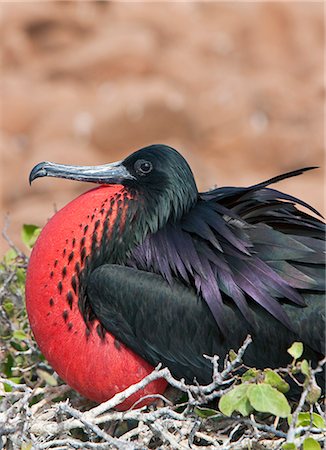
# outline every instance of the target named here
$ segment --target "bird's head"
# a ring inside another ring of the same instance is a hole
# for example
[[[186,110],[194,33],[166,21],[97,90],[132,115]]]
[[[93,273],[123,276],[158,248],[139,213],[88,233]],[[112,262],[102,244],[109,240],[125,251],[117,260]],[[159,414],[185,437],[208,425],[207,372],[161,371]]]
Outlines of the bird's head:
[[[96,166],[75,166],[44,162],[37,164],[30,173],[30,183],[37,178],[48,176],[107,185],[114,184],[122,185],[138,198],[143,200],[146,211],[154,219],[149,224],[152,232],[155,231],[167,222],[177,220],[193,206],[197,199],[198,192],[192,172],[188,164],[181,154],[171,147],[163,145],[152,145],[134,152],[122,161]]]

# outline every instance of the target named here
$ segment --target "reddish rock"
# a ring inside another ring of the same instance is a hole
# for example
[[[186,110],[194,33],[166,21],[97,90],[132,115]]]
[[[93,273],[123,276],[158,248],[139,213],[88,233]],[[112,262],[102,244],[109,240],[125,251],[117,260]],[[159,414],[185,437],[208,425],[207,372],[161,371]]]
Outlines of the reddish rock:
[[[315,3],[193,3],[40,2],[33,4],[14,3],[2,4],[1,40],[2,44],[2,63],[0,97],[3,154],[1,172],[2,212],[11,212],[11,234],[17,244],[22,223],[31,222],[43,225],[52,212],[54,202],[59,208],[84,190],[85,186],[65,181],[44,180],[28,188],[28,172],[35,163],[44,160],[78,164],[95,164],[120,159],[134,149],[150,143],[162,142],[178,147],[191,162],[201,190],[216,184],[249,184],[285,171],[308,165],[323,165],[323,5]],[[323,211],[322,187],[324,168],[281,184],[280,188],[301,197]]]

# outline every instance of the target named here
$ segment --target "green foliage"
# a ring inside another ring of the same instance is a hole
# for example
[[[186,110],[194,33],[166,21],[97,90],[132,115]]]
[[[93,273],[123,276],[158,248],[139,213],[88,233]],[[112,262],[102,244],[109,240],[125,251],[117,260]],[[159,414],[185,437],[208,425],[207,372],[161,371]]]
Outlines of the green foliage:
[[[27,257],[14,248],[10,248],[5,255],[0,263],[0,282],[1,290],[0,307],[1,311],[0,318],[0,343],[2,351],[0,363],[0,373],[10,381],[14,383],[26,383],[30,386],[37,385],[46,385],[55,386],[59,383],[53,375],[53,370],[46,363],[37,346],[31,333],[24,302],[27,261]],[[24,225],[22,231],[22,240],[29,249],[33,246],[40,232],[40,228],[34,225]],[[3,390],[10,393],[13,389],[11,385],[7,383],[3,383]],[[42,368],[38,367],[42,364]]]
[[[293,443],[286,443],[282,445],[282,450],[297,450],[297,448],[295,444]]]
[[[14,305],[12,301],[8,299],[5,299],[3,302],[2,306],[5,312],[8,316],[9,317],[13,317],[14,315],[15,310]]]
[[[238,385],[226,394],[221,397],[219,404],[219,408],[224,415],[231,416],[234,411],[237,411],[244,416],[247,416],[255,410],[259,412],[270,413],[279,417],[287,417],[290,413],[290,407],[285,395],[268,384],[264,383],[258,384],[244,384]]]
[[[321,389],[317,384],[313,382],[310,386],[309,391],[306,397],[306,402],[310,404],[311,405],[315,404],[319,399],[321,395]],[[304,385],[305,385],[309,382],[309,378],[307,377],[305,382]]]
[[[242,384],[238,385],[221,397],[219,404],[219,408],[223,414],[229,416],[236,411],[245,416],[247,416],[254,411],[265,413],[270,413],[276,416],[283,417],[287,417],[290,413],[290,406],[284,394],[289,391],[289,384],[275,371],[270,369],[260,370],[253,368],[249,368],[241,377]]]
[[[255,368],[250,368],[240,377],[241,383],[236,385],[219,399],[219,408],[222,413],[227,416],[231,416],[235,411],[246,417],[254,411],[272,414],[278,417],[291,419],[291,409],[288,401],[284,394],[288,392],[290,387],[284,378],[287,373],[298,374],[304,375],[305,379],[304,386],[309,386],[309,391],[306,399],[307,403],[314,404],[319,399],[321,391],[320,387],[313,383],[311,379],[311,368],[307,360],[297,361],[303,355],[303,344],[297,341],[288,349],[288,353],[293,357],[293,361],[286,371],[273,370],[268,368],[264,370],[259,370]],[[313,420],[314,423],[319,420],[319,426],[325,426],[320,421],[321,417],[316,414]],[[308,417],[299,415],[299,421],[305,419],[306,422]]]
[[[235,351],[232,348],[229,352],[228,356],[230,361],[231,362],[235,360],[236,356],[237,356]]]
[[[20,384],[21,382],[21,378],[19,377],[9,377],[8,380],[9,381],[13,382],[11,383]],[[12,392],[13,388],[9,383],[4,382],[4,391],[7,392]]]
[[[290,387],[289,385],[277,372],[270,369],[266,369],[264,370],[265,378],[265,383],[266,383],[275,388],[279,391],[283,393],[285,393],[289,391]]]
[[[204,419],[214,417],[214,418],[218,416],[219,416],[219,412],[213,409],[209,408],[199,407],[199,406],[194,408],[194,411],[197,416]]]
[[[305,376],[309,377],[310,373],[310,369],[308,361],[304,359],[301,363],[300,369],[301,367],[301,371]]]
[[[325,419],[318,414],[313,412],[314,413],[304,412],[300,412],[298,416],[297,425],[298,427],[302,427],[311,426],[316,428],[320,428],[322,429],[326,427]],[[292,416],[288,416],[288,423],[291,424],[292,420]]]
[[[58,383],[55,377],[46,371],[41,369],[37,369],[36,372],[38,376],[41,380],[45,381],[46,384],[50,386],[57,386],[58,384]]]
[[[294,342],[290,348],[288,349],[288,353],[295,359],[297,359],[301,357],[303,352],[303,344],[300,342]]]
[[[28,224],[24,224],[22,228],[21,236],[22,240],[22,242],[26,245],[29,250],[33,247],[41,231],[41,228],[35,225]]]
[[[268,384],[262,383],[261,384],[251,385],[247,392],[248,399],[253,409],[259,412],[270,413],[276,416],[285,418],[289,415],[291,411],[290,406],[284,394],[279,391]]]
[[[256,369],[257,368],[250,368],[241,376],[241,380],[244,382],[249,381],[247,382],[252,382],[256,380],[261,375],[261,371]]]
[[[219,408],[222,413],[227,416],[231,416],[234,411],[238,411],[244,416],[248,415],[254,410],[248,398],[248,390],[250,386],[249,384],[242,384],[237,386],[236,386],[230,391],[221,397],[219,404]]]
[[[305,439],[303,443],[303,450],[321,450],[321,447],[319,443],[314,439],[310,437],[309,437]]]
[[[21,341],[25,340],[27,337],[26,333],[24,331],[20,330],[17,330],[13,332],[13,338],[18,340]]]
[[[21,446],[21,450],[32,450],[33,446],[33,444],[31,443],[23,443]]]
[[[10,265],[15,262],[18,256],[17,251],[12,248],[10,248],[6,253],[3,259],[1,266],[1,268],[3,268]]]

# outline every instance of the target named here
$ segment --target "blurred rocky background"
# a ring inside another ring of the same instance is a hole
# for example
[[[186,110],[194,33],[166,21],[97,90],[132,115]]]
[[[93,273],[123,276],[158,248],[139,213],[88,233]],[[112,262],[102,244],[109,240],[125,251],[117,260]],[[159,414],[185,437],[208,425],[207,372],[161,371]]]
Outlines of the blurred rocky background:
[[[1,2],[1,81],[0,101],[1,111],[1,229],[5,213],[10,212],[10,235],[17,244],[22,223],[44,224],[53,212],[90,186],[62,180],[47,179],[39,180],[30,188],[28,184],[29,171],[38,162],[45,160],[74,164],[98,164],[121,159],[133,150],[151,143],[165,143],[178,148],[193,166],[200,190],[208,189],[214,185],[247,185],[286,171],[309,165],[322,165],[320,169],[283,183],[278,187],[302,198],[323,212],[323,96],[323,4],[311,2],[120,3],[102,1],[82,2]],[[7,244],[1,239],[2,253]]]

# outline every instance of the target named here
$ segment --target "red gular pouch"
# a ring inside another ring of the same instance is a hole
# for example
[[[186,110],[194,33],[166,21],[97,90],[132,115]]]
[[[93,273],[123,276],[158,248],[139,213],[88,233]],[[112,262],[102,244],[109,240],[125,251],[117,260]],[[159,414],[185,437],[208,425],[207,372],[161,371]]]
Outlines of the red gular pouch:
[[[128,207],[127,194],[122,185],[105,185],[86,192],[68,204],[51,218],[42,231],[33,249],[28,266],[26,285],[26,306],[31,327],[40,350],[60,377],[70,386],[88,399],[98,402],[104,402],[128,387],[138,382],[153,371],[153,367],[103,328],[97,319],[88,313],[82,313],[81,308],[83,293],[80,286],[80,274],[88,270],[87,266],[92,250],[98,246],[104,233],[110,234],[118,216],[123,227],[124,211],[121,216],[121,208]],[[165,380],[161,379],[149,384],[119,405],[117,409],[124,410],[129,409],[133,404],[144,396],[163,393],[167,384]],[[152,403],[153,399],[149,398],[139,403],[137,407]],[[85,323],[84,314],[90,317]]]

